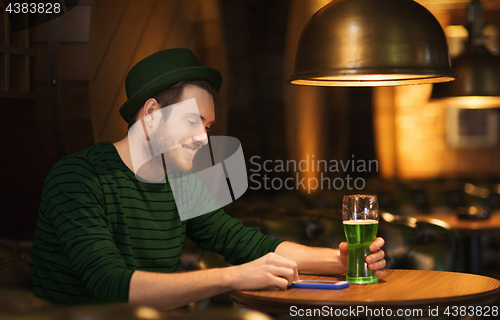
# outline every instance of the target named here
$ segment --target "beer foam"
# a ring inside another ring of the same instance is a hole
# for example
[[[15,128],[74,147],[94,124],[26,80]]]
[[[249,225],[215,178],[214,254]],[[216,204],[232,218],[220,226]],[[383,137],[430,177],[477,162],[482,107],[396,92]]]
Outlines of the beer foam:
[[[351,220],[343,221],[343,224],[354,225],[364,225],[372,224],[376,224],[380,223],[376,220],[372,219],[365,219],[363,220]]]

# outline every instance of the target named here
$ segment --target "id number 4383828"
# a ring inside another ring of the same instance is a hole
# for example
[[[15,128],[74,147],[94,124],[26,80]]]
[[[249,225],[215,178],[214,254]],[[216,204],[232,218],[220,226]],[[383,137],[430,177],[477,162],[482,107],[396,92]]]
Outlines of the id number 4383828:
[[[443,314],[447,316],[457,317],[458,316],[469,316],[498,317],[499,313],[499,306],[449,306],[444,310]]]
[[[5,10],[7,12],[12,14],[13,13],[20,14],[18,13],[26,14],[30,13],[33,14],[38,13],[36,14],[41,14],[46,13],[44,14],[61,13],[61,5],[58,0],[54,3],[47,1],[47,3],[43,3],[35,1],[33,2],[28,2],[17,3],[17,2],[13,3],[9,3]]]

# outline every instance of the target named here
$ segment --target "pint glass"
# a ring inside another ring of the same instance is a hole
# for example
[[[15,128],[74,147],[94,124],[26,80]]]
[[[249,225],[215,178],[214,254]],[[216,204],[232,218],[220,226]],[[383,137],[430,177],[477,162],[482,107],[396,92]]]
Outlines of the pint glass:
[[[378,282],[378,278],[373,271],[369,269],[365,260],[366,256],[370,254],[369,246],[375,239],[378,227],[378,206],[377,197],[373,195],[348,195],[343,198],[342,214],[343,216],[343,224],[349,249],[348,254],[348,260],[346,281],[355,284],[373,284]]]

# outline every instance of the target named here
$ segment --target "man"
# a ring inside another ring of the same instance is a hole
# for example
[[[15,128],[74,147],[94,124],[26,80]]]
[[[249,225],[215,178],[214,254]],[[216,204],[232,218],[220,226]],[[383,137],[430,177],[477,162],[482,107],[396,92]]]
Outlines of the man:
[[[57,162],[49,172],[45,181],[34,240],[33,263],[33,285],[35,295],[61,303],[91,303],[101,301],[114,301],[138,303],[163,310],[180,306],[232,290],[247,290],[274,287],[285,289],[298,277],[298,272],[333,274],[346,272],[347,244],[342,242],[339,250],[306,247],[298,244],[268,238],[254,229],[244,227],[238,220],[227,215],[220,209],[186,220],[180,220],[170,183],[151,183],[148,171],[144,174],[133,161],[136,151],[131,154],[130,134],[117,143],[102,143],[80,151]],[[120,108],[120,114],[132,127],[143,128],[146,142],[159,141],[152,133],[162,129],[171,132],[165,140],[169,150],[163,158],[164,166],[181,173],[191,170],[193,158],[200,147],[207,143],[207,132],[215,121],[214,97],[222,82],[220,73],[213,69],[200,66],[195,56],[188,49],[171,49],[158,52],[142,60],[131,69],[126,80],[127,102]],[[174,274],[181,253],[185,234],[202,248],[222,254],[234,266]],[[372,254],[366,258],[369,267],[380,277],[385,276],[384,266],[383,239],[377,238],[370,247]],[[177,118],[175,108],[163,113],[162,108],[187,101],[196,102],[198,113],[189,118]],[[182,122],[173,131],[167,128],[169,118]],[[190,125],[197,130],[187,130]]]

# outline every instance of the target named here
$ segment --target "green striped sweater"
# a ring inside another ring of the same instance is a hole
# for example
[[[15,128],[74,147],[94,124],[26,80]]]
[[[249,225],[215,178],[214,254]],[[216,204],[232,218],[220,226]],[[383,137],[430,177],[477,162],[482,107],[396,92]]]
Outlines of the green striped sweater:
[[[100,143],[59,160],[51,169],[45,179],[35,232],[32,265],[33,290],[36,296],[61,303],[127,302],[130,278],[134,270],[170,273],[176,270],[182,250],[185,235],[192,239],[200,248],[213,251],[223,255],[228,263],[237,264],[248,262],[273,251],[281,241],[268,238],[256,230],[242,225],[240,221],[227,215],[222,209],[185,221],[180,220],[169,184],[151,184],[140,182],[122,161],[113,145],[109,143]]]

